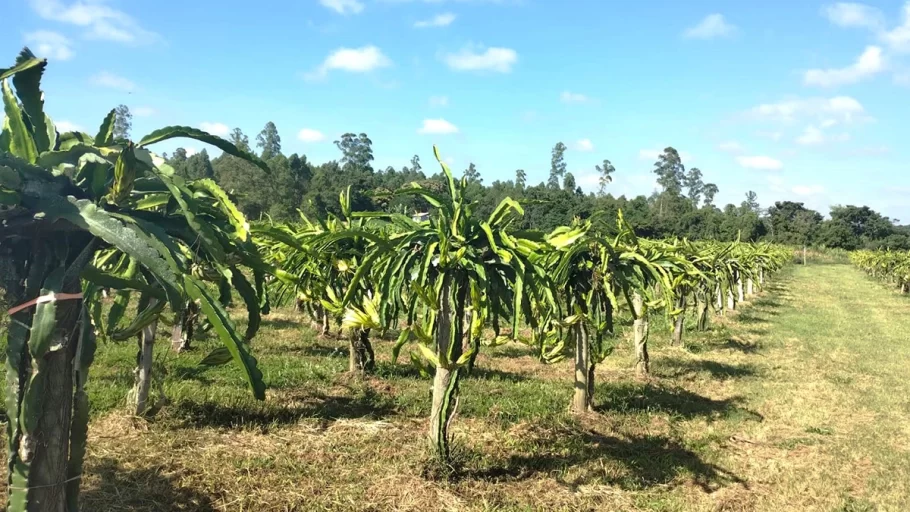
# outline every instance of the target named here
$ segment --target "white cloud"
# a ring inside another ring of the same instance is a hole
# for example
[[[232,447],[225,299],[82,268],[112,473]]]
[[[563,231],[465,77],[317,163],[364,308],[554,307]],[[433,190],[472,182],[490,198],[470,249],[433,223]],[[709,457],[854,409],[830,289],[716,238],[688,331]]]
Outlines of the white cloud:
[[[797,143],[801,145],[819,145],[828,142],[844,142],[850,139],[849,134],[845,133],[834,135],[827,135],[819,128],[809,125],[804,131],[796,140]]]
[[[413,25],[417,28],[442,27],[450,25],[456,19],[456,15],[450,12],[439,14],[430,19],[418,21]]]
[[[833,119],[824,119],[819,125],[823,128],[829,128],[837,124],[837,120]]]
[[[736,160],[742,168],[761,170],[780,170],[783,166],[782,162],[771,157],[765,156],[741,156],[736,158]]]
[[[353,14],[357,14],[363,11],[365,5],[357,0],[319,0],[321,5],[343,15]]]
[[[575,93],[568,91],[563,91],[560,96],[560,100],[564,103],[585,103],[590,101],[589,97],[583,94],[579,93]]]
[[[431,107],[444,107],[448,106],[449,102],[449,98],[443,95],[441,96],[430,96],[429,103]]]
[[[715,13],[707,16],[696,25],[685,30],[683,36],[689,39],[712,39],[731,35],[737,28],[733,25],[728,23],[722,14]]]
[[[863,4],[855,3],[837,3],[824,7],[822,12],[828,18],[831,23],[843,27],[858,27],[874,29],[878,29],[884,25],[884,18],[880,10]]]
[[[419,134],[435,134],[439,135],[444,134],[452,134],[460,132],[457,127],[444,119],[424,119],[422,126],[418,131]]]
[[[820,185],[797,185],[790,190],[795,194],[799,196],[808,196],[817,195],[821,194],[825,192],[825,188]]]
[[[73,55],[70,40],[64,36],[55,32],[43,30],[37,31],[25,34],[25,40],[30,45],[37,56],[47,58],[53,60],[69,60]]]
[[[801,145],[817,145],[823,143],[825,139],[823,132],[819,128],[812,126],[808,126],[803,133],[796,140],[797,143]]]
[[[884,31],[879,34],[880,39],[889,44],[895,50],[905,52],[910,51],[910,1],[904,4],[903,13],[903,17],[902,24],[898,26],[890,31]]]
[[[854,156],[874,157],[879,156],[883,156],[889,154],[891,151],[889,147],[884,145],[873,145],[852,150],[848,152],[849,155]]]
[[[54,123],[57,131],[61,133],[70,132],[83,132],[86,130],[81,126],[66,120],[54,121]]]
[[[752,118],[763,120],[781,122],[792,122],[808,118],[821,120],[826,119],[832,119],[846,123],[870,119],[865,114],[864,107],[854,98],[847,96],[837,96],[829,98],[800,98],[787,100],[775,103],[761,104],[751,109],[748,114]]]
[[[392,62],[378,47],[371,45],[358,48],[340,48],[336,50],[328,56],[320,67],[312,73],[307,75],[307,78],[323,78],[330,70],[340,70],[349,72],[362,73],[372,71],[379,68],[390,66]]]
[[[317,130],[309,128],[304,128],[299,131],[297,136],[298,140],[309,143],[314,143],[324,141],[326,137],[323,133]]]
[[[767,180],[771,186],[771,190],[778,192],[782,190],[782,186],[784,182],[784,179],[777,175],[771,174],[767,176]]]
[[[805,72],[804,79],[804,84],[825,87],[834,87],[839,85],[852,84],[860,81],[865,78],[884,71],[886,67],[881,48],[877,46],[868,46],[854,64],[844,68],[824,69],[810,69]]]
[[[599,186],[600,180],[600,174],[594,173],[587,173],[576,177],[576,183],[581,186]]]
[[[783,132],[774,132],[760,131],[755,134],[760,137],[769,139],[776,142],[781,140],[783,136]]]
[[[875,34],[878,40],[886,44],[893,50],[900,52],[910,52],[910,1],[904,3],[901,13],[901,23],[890,30],[886,28],[885,17],[878,8],[858,3],[838,3],[827,6],[821,11],[833,24],[843,27],[855,27],[868,29]]]
[[[199,124],[200,129],[214,135],[225,137],[229,134],[230,130],[228,126],[222,123],[218,122],[210,122],[206,121]]]
[[[578,140],[575,144],[575,149],[579,151],[589,152],[594,150],[594,145],[590,139],[585,138],[585,139]]]
[[[743,146],[739,143],[735,141],[728,141],[718,145],[718,149],[722,151],[733,153],[738,153],[744,150]]]
[[[157,112],[154,108],[145,106],[140,106],[130,110],[132,114],[138,117],[147,117],[155,115]]]
[[[94,85],[127,91],[132,91],[136,89],[136,84],[127,78],[105,71],[103,71],[92,76],[91,81]]]
[[[509,73],[518,59],[518,53],[513,49],[498,47],[489,47],[484,50],[482,46],[468,45],[457,53],[452,53],[444,56],[445,63],[452,69],[458,71],[490,71],[502,73]]]
[[[158,34],[144,29],[130,16],[101,2],[94,0],[79,0],[67,6],[61,0],[30,0],[31,7],[39,16],[45,19],[74,25],[86,28],[85,36],[91,39],[96,39],[127,43],[151,43],[161,38]]]
[[[190,157],[198,153],[200,151],[196,148],[192,147],[186,147],[182,149],[184,149],[187,157]]]
[[[864,110],[861,104],[853,98],[845,96],[839,96],[830,99],[822,108],[825,112],[844,114],[855,114],[862,113]]]
[[[663,150],[657,149],[640,149],[639,152],[639,160],[657,161],[659,157],[663,154]],[[689,153],[685,151],[677,151],[684,164],[688,161],[694,160],[694,157]]]

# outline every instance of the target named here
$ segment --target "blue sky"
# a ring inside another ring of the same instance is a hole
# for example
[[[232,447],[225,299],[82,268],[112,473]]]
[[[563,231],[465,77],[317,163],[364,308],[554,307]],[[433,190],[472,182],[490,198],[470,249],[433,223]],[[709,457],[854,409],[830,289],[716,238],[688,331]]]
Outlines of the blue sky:
[[[317,163],[340,156],[332,141],[345,131],[367,132],[373,141],[377,168],[404,166],[415,152],[429,170],[434,142],[459,172],[474,161],[486,182],[513,178],[515,169],[524,168],[534,183],[547,179],[551,147],[559,140],[568,145],[568,168],[588,191],[596,188],[595,164],[609,158],[617,168],[613,194],[648,194],[656,187],[651,169],[658,151],[670,144],[681,152],[687,167],[695,166],[720,187],[717,203],[740,202],[747,190],[755,190],[763,207],[782,199],[802,201],[826,214],[831,204],[863,204],[910,223],[910,167],[908,163],[910,105],[910,2],[843,3],[770,1],[441,0],[315,0],[240,2],[85,0],[11,0],[4,11],[10,31],[0,45],[9,62],[23,44],[51,61],[45,80],[48,108],[54,120],[94,131],[107,110],[123,102],[134,112],[134,138],[171,123],[197,126],[221,134],[240,126],[252,139],[268,120],[278,125],[285,153],[301,152]]]

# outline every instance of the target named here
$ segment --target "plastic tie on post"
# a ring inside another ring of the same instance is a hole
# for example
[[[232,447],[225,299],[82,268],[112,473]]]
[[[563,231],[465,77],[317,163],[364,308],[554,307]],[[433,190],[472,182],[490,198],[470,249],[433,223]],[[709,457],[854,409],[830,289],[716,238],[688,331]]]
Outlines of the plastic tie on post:
[[[52,292],[51,293],[41,296],[12,308],[8,310],[8,314],[11,316],[25,309],[38,304],[67,300],[75,300],[84,298],[82,293],[62,293],[56,294]]]

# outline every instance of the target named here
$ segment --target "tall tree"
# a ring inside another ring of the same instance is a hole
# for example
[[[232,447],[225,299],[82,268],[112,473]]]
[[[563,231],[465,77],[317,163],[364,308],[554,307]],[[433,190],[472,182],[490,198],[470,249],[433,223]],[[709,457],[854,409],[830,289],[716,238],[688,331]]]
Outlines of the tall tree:
[[[129,139],[132,126],[132,115],[128,107],[124,104],[120,104],[115,108],[114,127],[113,134],[115,139]]]
[[[574,175],[570,172],[566,172],[563,182],[563,186],[564,190],[570,193],[575,193],[577,187],[576,182]]]
[[[612,181],[612,175],[615,171],[615,168],[608,159],[604,159],[602,165],[597,165],[596,169],[599,175],[599,195],[603,197],[606,193],[606,188]]]
[[[658,217],[662,219],[664,215],[664,205],[667,198],[674,199],[678,197],[681,193],[683,180],[685,177],[685,168],[676,149],[668,146],[658,158],[654,165],[653,173],[658,176],[657,181],[662,188],[662,192],[658,199]]]
[[[779,201],[767,209],[773,241],[784,244],[799,245],[808,244],[813,237],[816,227],[822,222],[823,216],[816,211],[806,208],[802,202]]]
[[[522,169],[516,170],[516,175],[515,184],[518,189],[524,189],[526,185],[526,178],[527,180],[526,172]]]
[[[548,186],[552,189],[559,189],[561,178],[565,175],[567,167],[564,159],[564,155],[567,148],[562,142],[558,142],[552,150],[551,157],[551,164],[550,175],[548,181]]]
[[[685,173],[685,169],[680,156],[676,149],[668,146],[658,158],[654,165],[653,173],[658,176],[657,181],[664,191],[674,195],[679,195],[682,189],[683,181],[686,177]]]
[[[411,172],[418,172],[422,170],[422,167],[420,163],[420,159],[418,155],[415,154],[412,158],[410,162],[411,162]]]
[[[274,181],[274,177],[265,175],[261,170],[242,159],[227,154],[223,154],[211,161],[217,183],[232,195],[238,207],[248,218],[257,219],[269,212],[276,199],[272,188]],[[239,128],[234,128],[228,137],[234,145],[245,152],[251,152],[249,137]]]
[[[704,206],[713,206],[713,202],[715,197],[719,190],[715,184],[711,183],[706,183],[703,188],[704,200]]]
[[[257,147],[261,149],[261,158],[267,160],[277,155],[281,154],[281,140],[277,128],[273,122],[269,121],[257,136]]]
[[[683,183],[687,190],[687,195],[695,207],[697,207],[701,196],[704,192],[705,185],[702,180],[702,172],[696,167],[692,167],[684,176]]]
[[[188,158],[187,150],[179,146],[170,157],[165,157],[166,162],[172,167],[173,167],[176,173],[181,176],[185,174],[185,169]]]
[[[234,145],[243,150],[249,152],[250,148],[249,137],[244,134],[240,128],[234,128],[230,134],[229,138]]]
[[[798,242],[803,246],[802,255],[803,265],[806,265],[807,259],[807,247],[813,240],[816,231],[820,223],[820,215],[811,210],[805,209],[797,212],[793,219],[793,231],[798,237]]]
[[[307,186],[313,175],[313,171],[311,166],[307,159],[306,155],[299,156],[295,152],[289,159],[289,168],[293,179],[300,187],[301,191]]]
[[[465,171],[463,176],[467,179],[469,183],[475,183],[482,184],[483,181],[478,170],[473,162],[469,163],[469,167]]]
[[[745,196],[746,198],[741,205],[744,210],[748,210],[758,214],[760,209],[760,205],[757,200],[757,194],[753,191],[749,190]]]
[[[352,168],[367,171],[372,173],[373,169],[371,163],[374,159],[372,148],[372,142],[364,132],[357,135],[349,132],[342,135],[340,139],[333,142],[342,153],[341,163],[344,168]]]
[[[215,177],[213,167],[206,149],[187,158],[183,167],[181,175],[186,179],[193,180]],[[182,170],[175,169],[179,174]]]

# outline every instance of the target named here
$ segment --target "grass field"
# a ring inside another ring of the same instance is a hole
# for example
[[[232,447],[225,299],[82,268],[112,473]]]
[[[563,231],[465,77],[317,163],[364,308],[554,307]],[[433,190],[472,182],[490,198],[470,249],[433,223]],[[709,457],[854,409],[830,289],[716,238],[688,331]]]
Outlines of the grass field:
[[[168,352],[162,337],[158,354],[167,402],[150,422],[125,414],[125,397],[133,378],[135,344],[101,346],[89,381],[94,410],[83,487],[83,510],[253,510],[760,510],[827,511],[908,510],[910,494],[910,301],[871,281],[847,265],[812,265],[788,269],[766,292],[702,335],[688,334],[685,350],[667,346],[668,330],[652,326],[652,378],[643,381],[632,376],[629,343],[622,343],[597,372],[596,413],[580,418],[569,414],[571,362],[542,366],[520,345],[507,345],[482,353],[475,375],[464,382],[455,428],[460,471],[448,479],[432,478],[425,438],[431,384],[408,366],[389,362],[390,342],[377,342],[378,373],[365,381],[346,376],[347,354],[342,341],[320,339],[291,312],[270,314],[253,345],[270,387],[268,401],[256,403],[233,367],[202,369],[195,364],[215,345],[213,339],[196,341],[197,350],[178,356]]]

